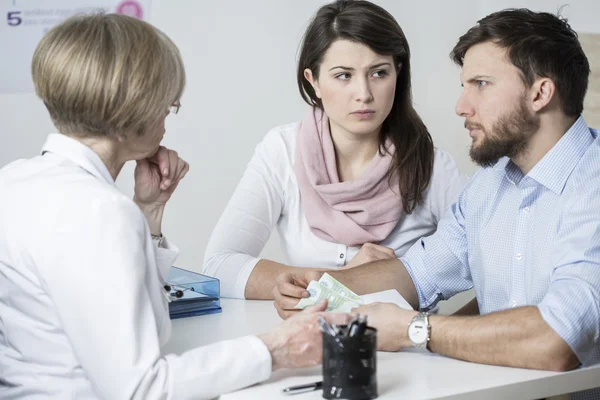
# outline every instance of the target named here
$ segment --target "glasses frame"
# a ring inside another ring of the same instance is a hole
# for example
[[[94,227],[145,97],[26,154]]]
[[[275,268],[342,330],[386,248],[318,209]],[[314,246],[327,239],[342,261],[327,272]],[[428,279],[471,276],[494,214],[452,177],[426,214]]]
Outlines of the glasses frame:
[[[179,102],[177,102],[173,104],[169,107],[169,112],[173,114],[178,114],[179,111],[181,107],[181,103]]]

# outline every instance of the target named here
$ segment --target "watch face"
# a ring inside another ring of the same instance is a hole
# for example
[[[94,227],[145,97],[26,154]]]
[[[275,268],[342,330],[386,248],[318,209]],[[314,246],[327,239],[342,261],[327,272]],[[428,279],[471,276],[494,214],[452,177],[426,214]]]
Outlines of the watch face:
[[[420,320],[412,322],[409,326],[408,331],[409,340],[416,344],[421,344],[426,342],[428,333],[426,324],[424,320]]]

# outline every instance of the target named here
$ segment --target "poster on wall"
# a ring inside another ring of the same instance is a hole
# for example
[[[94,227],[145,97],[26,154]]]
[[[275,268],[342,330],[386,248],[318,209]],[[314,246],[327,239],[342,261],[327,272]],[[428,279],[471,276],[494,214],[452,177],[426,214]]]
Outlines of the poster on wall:
[[[145,20],[149,18],[151,0],[15,0],[0,0],[0,58],[1,62],[0,85],[0,94],[30,92],[34,91],[33,84],[30,74],[30,64],[35,47],[44,34],[55,25],[72,15],[97,11],[124,14]]]
[[[583,49],[589,61],[591,71],[588,89],[584,103],[584,109],[583,116],[589,126],[600,130],[600,34],[584,33],[586,34],[579,34],[579,38]]]

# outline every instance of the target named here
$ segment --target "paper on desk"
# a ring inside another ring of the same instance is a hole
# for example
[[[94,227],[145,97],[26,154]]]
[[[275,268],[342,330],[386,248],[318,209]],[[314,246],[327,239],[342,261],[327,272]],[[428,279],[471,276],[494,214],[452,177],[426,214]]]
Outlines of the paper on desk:
[[[378,302],[391,303],[395,304],[404,309],[413,310],[413,309],[410,305],[396,289],[392,289],[379,292],[364,295],[360,296],[365,303],[368,304]]]

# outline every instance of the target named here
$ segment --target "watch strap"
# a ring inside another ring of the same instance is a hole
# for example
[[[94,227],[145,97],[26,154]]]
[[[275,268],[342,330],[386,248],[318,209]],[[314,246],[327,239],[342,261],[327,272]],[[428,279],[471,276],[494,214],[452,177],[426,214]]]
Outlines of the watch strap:
[[[409,339],[414,347],[425,351],[430,352],[428,346],[431,336],[431,326],[429,322],[429,318],[430,314],[426,312],[420,312],[414,316],[409,324],[409,328],[414,322],[422,322],[426,329],[427,334],[425,342],[420,343],[414,343],[409,334]]]

